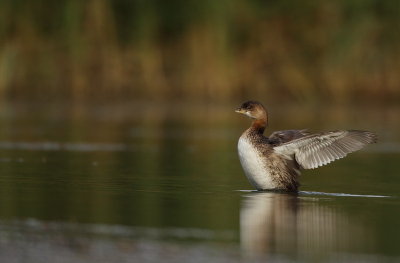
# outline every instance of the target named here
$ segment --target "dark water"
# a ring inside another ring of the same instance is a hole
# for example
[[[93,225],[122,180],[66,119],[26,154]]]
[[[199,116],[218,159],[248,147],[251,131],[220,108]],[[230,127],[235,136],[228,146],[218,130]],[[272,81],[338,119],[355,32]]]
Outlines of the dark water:
[[[375,130],[380,136],[380,143],[327,166],[303,172],[301,192],[297,195],[280,193],[254,192],[244,177],[236,154],[236,140],[249,123],[247,119],[233,113],[234,104],[217,106],[181,104],[165,105],[134,103],[127,105],[99,105],[91,107],[65,104],[45,107],[37,105],[5,105],[0,117],[0,262],[261,262],[331,262],[348,261],[371,262],[398,262],[400,258],[400,142],[398,118],[400,110],[396,108],[316,110],[312,108],[291,108],[282,113],[276,105],[271,110],[271,129],[304,128],[319,130],[353,128]]]

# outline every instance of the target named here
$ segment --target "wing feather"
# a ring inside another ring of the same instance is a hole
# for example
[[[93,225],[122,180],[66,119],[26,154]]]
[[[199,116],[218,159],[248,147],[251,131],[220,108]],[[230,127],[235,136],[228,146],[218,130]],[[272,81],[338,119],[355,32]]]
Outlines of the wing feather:
[[[323,133],[307,135],[281,144],[274,147],[274,151],[283,155],[293,155],[301,167],[305,169],[312,169],[329,163],[333,161],[344,157],[349,153],[359,150],[368,144],[376,142],[377,138],[376,134],[366,131],[351,130],[347,131],[335,131]]]
[[[269,141],[274,144],[278,144],[277,145],[291,141],[308,135],[311,134],[306,130],[284,130],[280,131],[276,131],[272,133],[269,137]]]

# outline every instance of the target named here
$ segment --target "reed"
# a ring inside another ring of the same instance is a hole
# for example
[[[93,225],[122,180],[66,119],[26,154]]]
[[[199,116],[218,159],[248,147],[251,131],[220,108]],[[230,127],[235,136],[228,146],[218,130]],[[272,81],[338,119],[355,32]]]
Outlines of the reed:
[[[329,101],[338,102],[365,101],[396,102],[400,97],[400,76],[398,72],[400,65],[399,4],[395,1],[313,1],[297,3],[293,1],[279,1],[273,2],[252,0],[194,1],[177,0],[173,1],[151,0],[147,1],[99,0],[24,1],[2,0],[0,4],[0,98],[40,99],[44,98],[81,100],[86,101],[94,99],[106,100],[137,99],[167,100],[175,99],[227,101],[247,97],[267,97],[271,100],[298,101]]]

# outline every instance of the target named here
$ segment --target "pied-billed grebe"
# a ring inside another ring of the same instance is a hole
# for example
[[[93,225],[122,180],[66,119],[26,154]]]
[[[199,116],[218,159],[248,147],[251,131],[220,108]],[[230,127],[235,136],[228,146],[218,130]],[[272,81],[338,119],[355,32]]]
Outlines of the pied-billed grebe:
[[[238,151],[241,164],[248,179],[253,186],[258,190],[276,190],[297,191],[299,185],[298,178],[300,174],[300,169],[313,169],[344,157],[349,153],[356,151],[362,148],[366,145],[377,141],[377,136],[373,133],[367,131],[353,130],[346,130],[325,132],[312,134],[304,130],[289,130],[273,132],[269,137],[265,137],[263,134],[268,122],[268,117],[265,109],[262,104],[256,101],[247,101],[240,106],[236,111],[253,119],[252,125],[241,135],[238,144]]]

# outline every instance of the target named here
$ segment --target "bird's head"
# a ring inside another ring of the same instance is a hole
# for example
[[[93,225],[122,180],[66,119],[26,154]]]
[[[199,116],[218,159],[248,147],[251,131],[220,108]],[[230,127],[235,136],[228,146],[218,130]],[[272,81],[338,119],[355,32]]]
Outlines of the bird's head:
[[[254,101],[245,101],[240,107],[235,110],[235,112],[243,114],[253,119],[260,120],[267,119],[267,113],[264,107],[260,102]]]

